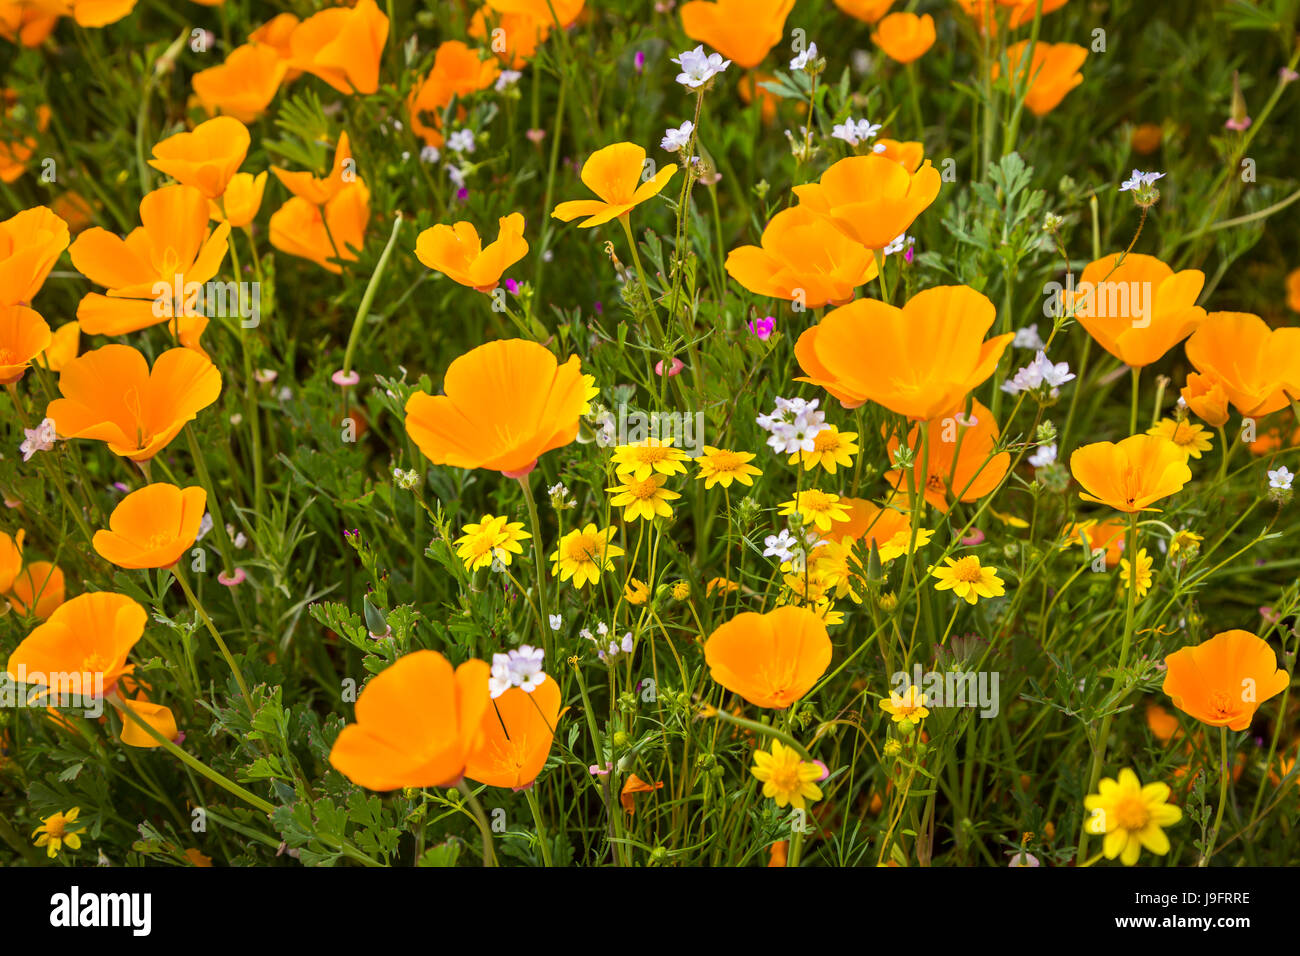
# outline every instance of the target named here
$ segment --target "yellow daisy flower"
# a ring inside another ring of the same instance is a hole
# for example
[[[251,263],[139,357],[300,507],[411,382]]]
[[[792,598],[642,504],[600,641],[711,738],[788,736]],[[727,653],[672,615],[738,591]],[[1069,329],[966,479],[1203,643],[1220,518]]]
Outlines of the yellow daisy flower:
[[[814,524],[819,531],[825,533],[831,530],[833,522],[847,522],[850,518],[849,512],[838,495],[811,489],[796,493],[795,497],[789,501],[782,503],[779,514],[784,516],[799,515],[803,525]]]
[[[706,490],[719,484],[728,489],[734,481],[752,487],[752,477],[762,474],[761,470],[748,463],[756,457],[754,453],[730,451],[706,445],[703,449],[703,453],[696,461],[699,467],[697,478],[704,478]]]
[[[650,438],[641,442],[615,447],[612,458],[619,481],[629,477],[642,482],[655,473],[667,476],[686,473],[684,463],[689,458],[683,450],[672,447],[673,438],[661,440]]]
[[[54,858],[65,846],[71,850],[78,850],[81,846],[80,834],[69,830],[69,825],[75,822],[79,814],[79,807],[75,807],[66,813],[58,812],[42,819],[42,825],[33,830],[32,837],[40,835],[33,844],[37,847],[47,847],[47,857]]]
[[[666,475],[653,473],[639,479],[632,476],[633,472],[624,472],[617,475],[622,484],[604,489],[612,494],[611,506],[624,508],[624,520],[629,521],[638,519],[651,520],[657,516],[670,518],[673,513],[668,501],[682,497],[678,493],[665,488]]]
[[[467,570],[471,571],[490,566],[495,558],[507,567],[511,564],[512,554],[522,554],[522,549],[519,542],[532,536],[523,530],[523,522],[510,522],[503,516],[483,515],[479,523],[466,524],[462,529],[462,537],[456,540],[457,555],[463,562]]]
[[[876,546],[881,561],[886,563],[906,554],[912,541],[911,530],[899,530],[885,542]],[[916,531],[915,547],[913,550],[926,546],[934,536],[934,530],[919,528]]]
[[[755,764],[751,769],[752,775],[763,783],[763,796],[774,799],[779,809],[791,805],[800,810],[806,809],[807,802],[820,800],[824,794],[816,784],[824,772],[816,764],[803,760],[794,749],[774,740],[770,752],[756,751],[754,755]]]
[[[1200,459],[1204,451],[1212,450],[1211,431],[1202,425],[1186,420],[1180,421],[1164,417],[1158,424],[1147,430],[1147,434],[1166,438],[1179,447],[1187,457]]]
[[[971,604],[977,603],[978,599],[1005,595],[1005,588],[995,569],[983,567],[977,556],[969,555],[955,560],[950,557],[945,557],[946,567],[930,567],[930,573],[939,580],[935,586],[936,590],[953,590],[956,595]]]
[[[1085,807],[1091,814],[1085,824],[1086,832],[1104,836],[1103,851],[1107,860],[1119,857],[1126,867],[1136,863],[1143,847],[1158,855],[1166,855],[1170,849],[1170,843],[1162,828],[1179,823],[1183,815],[1180,808],[1169,803],[1170,789],[1166,784],[1157,782],[1142,786],[1134,770],[1126,768],[1119,773],[1118,780],[1104,777],[1098,785],[1099,793],[1085,797]]]
[[[612,526],[600,531],[593,522],[584,527],[574,530],[563,536],[551,558],[553,563],[552,576],[558,576],[562,582],[572,579],[575,587],[580,589],[588,582],[595,584],[601,572],[612,570],[613,566],[612,558],[623,555],[625,550],[610,543],[616,532]]]
[[[804,470],[810,470],[820,464],[829,474],[835,474],[838,467],[850,468],[852,464],[852,456],[860,450],[855,442],[859,435],[855,432],[840,432],[835,426],[827,425],[814,438],[815,446],[813,452],[796,452],[789,457],[788,464],[797,465],[802,458]]]
[[[890,715],[893,723],[901,723],[905,721],[916,723],[929,716],[929,711],[925,704],[924,694],[914,685],[909,685],[905,692],[901,695],[891,690],[890,697],[879,701],[880,708]]]
[[[590,374],[583,374],[582,378],[585,388],[584,397],[585,403],[579,414],[586,415],[591,413],[591,401],[600,394],[600,389],[595,380],[595,376]]]
[[[1174,534],[1170,541],[1168,551],[1169,558],[1173,559],[1181,553],[1185,553],[1185,557],[1193,556],[1199,548],[1204,539],[1203,536],[1188,530],[1180,530]]]
[[[1152,567],[1153,563],[1151,558],[1145,549],[1139,549],[1137,555],[1137,566],[1136,595],[1139,600],[1145,597],[1153,581]],[[1131,579],[1130,562],[1125,558],[1120,560],[1120,575],[1125,589],[1129,588]]]

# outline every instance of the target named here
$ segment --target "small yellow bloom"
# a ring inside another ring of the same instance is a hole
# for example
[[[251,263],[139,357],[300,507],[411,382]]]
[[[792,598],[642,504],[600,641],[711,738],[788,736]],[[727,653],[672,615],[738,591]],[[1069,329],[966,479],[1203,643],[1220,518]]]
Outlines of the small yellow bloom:
[[[37,847],[47,847],[47,857],[54,858],[65,846],[72,851],[81,848],[81,840],[78,832],[69,831],[69,825],[75,822],[79,814],[79,807],[75,807],[65,813],[57,812],[48,817],[42,818],[42,825],[33,830],[32,837],[40,835],[33,844]]]
[[[479,523],[466,524],[462,529],[462,537],[456,540],[457,555],[463,562],[467,570],[472,571],[492,565],[495,558],[505,566],[511,565],[512,554],[522,554],[522,549],[519,542],[532,536],[522,530],[523,522],[510,522],[503,516],[483,515]]]
[[[673,598],[678,601],[684,601],[688,599],[690,595],[690,587],[688,582],[680,581],[673,585],[671,593]]]
[[[625,587],[624,596],[625,600],[630,604],[635,605],[643,605],[648,599],[650,592],[649,588],[645,583],[634,577],[628,583]]]
[[[1147,434],[1166,438],[1179,447],[1187,457],[1200,459],[1204,451],[1212,450],[1211,432],[1202,425],[1185,420],[1181,421],[1164,417],[1158,424],[1147,430]]]
[[[728,489],[734,481],[750,487],[753,483],[752,477],[762,474],[761,470],[748,463],[756,457],[754,453],[730,451],[706,445],[701,456],[696,459],[699,469],[698,478],[704,479],[706,489],[719,485]]]
[[[612,526],[599,531],[593,522],[584,527],[575,529],[562,537],[555,552],[551,555],[553,576],[558,576],[562,582],[572,579],[575,587],[580,589],[588,582],[595,584],[601,572],[613,569],[612,558],[623,555],[625,550],[610,543],[616,532]]]
[[[755,765],[750,769],[754,777],[763,782],[763,796],[774,799],[779,809],[791,805],[800,810],[805,809],[807,802],[820,800],[824,794],[815,782],[822,777],[822,770],[816,764],[803,760],[794,749],[774,740],[770,752],[756,751],[754,755]]]
[[[1137,568],[1136,595],[1139,600],[1145,597],[1153,581],[1152,567],[1153,563],[1151,558],[1145,549],[1139,549],[1137,556]],[[1129,588],[1131,581],[1130,561],[1126,558],[1120,560],[1120,575],[1125,589]]]
[[[917,723],[930,715],[923,693],[914,685],[909,685],[902,695],[891,690],[890,697],[879,701],[881,709],[891,715],[892,722],[899,723],[906,721]]]
[[[1182,819],[1182,809],[1169,803],[1170,789],[1166,784],[1157,782],[1142,786],[1133,770],[1127,768],[1119,772],[1118,780],[1104,777],[1099,784],[1099,793],[1085,797],[1085,807],[1091,814],[1085,824],[1086,832],[1095,835],[1104,835],[1103,851],[1107,860],[1119,857],[1127,867],[1136,863],[1143,847],[1158,855],[1166,855],[1170,849],[1170,843],[1162,828],[1174,825]]]
[[[1194,555],[1203,541],[1203,536],[1188,530],[1180,530],[1174,534],[1170,541],[1168,549],[1168,555],[1171,560],[1183,552],[1185,557]]]
[[[978,599],[1005,595],[1005,588],[995,569],[983,567],[977,557],[969,555],[955,560],[950,557],[945,558],[946,567],[931,567],[930,572],[939,582],[935,585],[936,590],[953,590],[956,595],[971,604],[977,603]]]
[[[644,481],[655,473],[667,476],[686,473],[684,462],[689,458],[684,451],[673,446],[673,438],[661,440],[651,438],[641,442],[615,447],[612,458],[619,481],[630,477],[638,481]]]
[[[611,506],[624,508],[624,520],[629,521],[638,519],[651,520],[656,517],[671,517],[673,511],[667,501],[680,498],[680,494],[665,488],[666,475],[652,472],[643,478],[635,478],[632,471],[617,474],[621,484],[605,489],[612,494]]]
[[[815,489],[797,492],[794,498],[782,504],[779,514],[784,516],[799,515],[803,525],[814,524],[819,531],[825,533],[831,530],[833,522],[847,522],[850,517],[847,509],[838,496]]]
[[[820,465],[830,474],[835,474],[838,467],[850,468],[852,464],[852,456],[858,452],[859,448],[855,442],[858,437],[857,432],[840,432],[835,426],[827,425],[814,438],[815,445],[813,452],[797,452],[791,455],[788,464],[797,465],[801,461],[806,471]]]
[[[723,577],[715,577],[708,582],[706,586],[706,596],[711,596],[715,593],[727,594],[739,590],[740,585]]]

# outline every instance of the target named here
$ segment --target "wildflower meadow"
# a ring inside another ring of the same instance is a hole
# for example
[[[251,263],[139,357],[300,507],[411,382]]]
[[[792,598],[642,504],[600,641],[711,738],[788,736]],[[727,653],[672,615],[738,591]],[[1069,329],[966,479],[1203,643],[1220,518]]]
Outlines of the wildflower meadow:
[[[0,865],[35,868],[582,867],[1229,869],[1300,864],[1300,707],[1295,678],[1300,619],[1300,165],[1300,4],[1292,0],[157,0],[0,0],[0,404]]]

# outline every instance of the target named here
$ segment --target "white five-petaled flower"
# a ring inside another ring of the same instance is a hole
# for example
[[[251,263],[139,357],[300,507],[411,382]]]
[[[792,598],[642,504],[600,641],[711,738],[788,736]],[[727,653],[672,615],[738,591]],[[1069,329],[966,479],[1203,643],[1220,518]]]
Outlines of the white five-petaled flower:
[[[446,144],[447,148],[458,153],[473,153],[476,147],[474,134],[472,130],[462,129],[452,133],[447,137]]]
[[[547,679],[543,669],[544,650],[521,644],[519,648],[511,650],[504,654],[494,654],[489,681],[490,694],[492,698],[499,697],[512,687],[518,687],[530,694]]]
[[[550,626],[553,631],[559,631],[563,624],[563,617],[559,614],[550,614],[548,617]]]
[[[725,60],[717,53],[705,54],[703,44],[692,50],[683,52],[671,61],[678,64],[682,71],[676,78],[677,82],[690,88],[699,88],[725,69],[731,64],[731,60]]]
[[[1036,468],[1041,468],[1053,464],[1057,459],[1058,451],[1058,447],[1056,443],[1052,443],[1038,448],[1027,460],[1030,465]]]
[[[518,81],[522,75],[521,71],[509,70],[502,70],[498,77],[493,89],[497,92],[503,91]]]
[[[841,124],[833,125],[832,136],[843,140],[853,147],[864,141],[865,142],[875,137],[881,129],[881,124],[873,124],[868,119],[855,120],[850,116]]]
[[[1033,323],[1016,331],[1012,344],[1012,347],[1040,351],[1046,347],[1038,331],[1037,324]]]
[[[1279,466],[1277,469],[1268,471],[1269,484],[1270,488],[1281,490],[1290,490],[1295,474],[1291,472],[1284,466]]]
[[[1157,179],[1164,177],[1165,173],[1155,172],[1145,172],[1134,169],[1130,178],[1122,183],[1119,188],[1119,191],[1128,191],[1137,190],[1144,186],[1152,186]]]
[[[679,128],[670,128],[666,130],[661,142],[661,148],[670,152],[677,152],[687,147],[694,129],[693,122],[689,120],[683,123]]]
[[[441,155],[438,148],[430,145],[427,145],[421,149],[419,156],[420,160],[425,163],[433,163],[437,162]]]
[[[790,61],[790,70],[795,71],[806,69],[809,63],[816,60],[818,55],[817,47],[815,42],[809,44],[807,48]]]
[[[808,401],[799,398],[789,399],[778,397],[773,413],[757,416],[756,423],[771,434],[766,443],[777,453],[792,454],[799,452],[812,452],[815,448],[815,437],[827,427],[824,420],[824,413],[818,410],[819,399]]]
[[[34,429],[24,428],[25,439],[20,446],[24,462],[29,461],[36,452],[52,450],[57,437],[54,419],[46,418]]]
[[[1003,383],[1002,390],[1012,394],[1036,389],[1045,385],[1054,392],[1061,385],[1076,378],[1069,370],[1068,362],[1053,363],[1047,357],[1044,351],[1040,350],[1030,364],[1019,370],[1013,378]]]
[[[882,255],[886,256],[903,252],[916,242],[914,238],[903,233],[890,242],[882,251]]]

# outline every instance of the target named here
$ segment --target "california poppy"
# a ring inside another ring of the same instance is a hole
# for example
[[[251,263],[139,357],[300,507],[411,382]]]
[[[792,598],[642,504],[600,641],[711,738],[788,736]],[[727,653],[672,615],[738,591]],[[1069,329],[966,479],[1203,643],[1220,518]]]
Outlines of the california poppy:
[[[794,0],[691,0],[681,6],[682,31],[691,39],[708,45],[739,66],[748,69],[756,67],[784,37],[786,19],[794,5]]]
[[[356,164],[351,152],[349,135],[344,131],[339,135],[334,151],[332,164],[324,175],[319,177],[308,171],[291,171],[272,165],[269,169],[293,195],[315,205],[323,205],[348,186],[359,181]]]
[[[143,354],[131,346],[111,344],[86,353],[69,363],[60,374],[58,386],[63,397],[50,402],[45,416],[54,419],[60,437],[106,441],[110,451],[138,462],[147,461],[163,449],[198,412],[216,400],[221,390],[221,374],[212,363],[189,348],[174,348],[161,353],[151,371]]]
[[[220,197],[246,157],[250,144],[250,132],[241,121],[231,116],[219,116],[199,124],[192,131],[178,133],[155,145],[150,165],[185,185],[197,188],[208,200]]]
[[[0,142],[0,182],[13,183],[23,176],[31,159],[39,145],[39,141],[35,136],[30,135]],[[18,119],[10,115],[19,102],[19,93],[11,88],[0,89],[0,117],[3,117],[5,130]],[[50,107],[42,102],[35,109],[36,116],[35,131],[43,134],[48,127],[52,114]]]
[[[321,206],[297,196],[290,198],[269,219],[270,240],[273,246],[283,252],[312,261],[334,274],[342,274],[342,262],[357,261],[357,251],[363,247],[370,214],[370,193],[364,182],[357,180],[344,188]]]
[[[228,222],[233,229],[247,227],[256,216],[260,208],[267,179],[267,172],[264,171],[255,175],[245,172],[237,173],[231,180],[219,201],[212,201],[209,206],[210,218],[216,222]]]
[[[649,180],[641,180],[646,156],[644,147],[628,142],[621,142],[597,150],[585,162],[581,172],[582,181],[600,200],[577,200],[560,203],[552,213],[553,217],[568,222],[581,216],[589,216],[578,228],[591,228],[626,214],[634,207],[660,192],[677,171],[676,164],[666,164]]]
[[[484,468],[512,475],[529,471],[542,453],[571,443],[577,435],[579,419],[588,402],[586,382],[576,355],[561,365],[548,349],[532,341],[513,339],[490,342],[466,353],[451,362],[444,380],[444,395],[433,396],[421,391],[412,394],[405,405],[407,433],[433,464],[464,468]]]
[[[42,287],[51,270],[70,241],[69,229],[66,222],[46,207],[40,206],[20,212],[0,223],[0,305],[29,304]]]
[[[636,807],[635,796],[641,793],[650,793],[663,788],[664,784],[661,780],[651,783],[643,780],[634,773],[629,776],[620,792],[620,802],[624,810],[630,815],[634,815]]]
[[[358,0],[354,7],[329,7],[307,18],[295,27],[289,37],[289,66],[318,77],[341,93],[374,94],[378,89],[379,67],[389,30],[389,20],[373,0]]]
[[[924,144],[918,141],[900,141],[888,138],[881,138],[874,141],[875,154],[898,162],[909,174],[914,173],[919,168],[924,157]]]
[[[927,159],[921,168],[911,174],[896,160],[874,154],[846,157],[830,166],[817,182],[794,187],[801,204],[811,211],[828,216],[846,235],[870,249],[882,249],[908,229],[915,220],[937,197],[941,183],[940,176]]]
[[[991,375],[1013,334],[983,339],[996,318],[996,309],[986,297],[966,286],[940,286],[918,293],[900,309],[874,299],[859,299],[826,314],[821,322],[805,331],[796,343],[795,355],[806,376],[798,380],[822,386],[847,407],[856,407],[869,399],[911,419],[933,420],[958,411],[968,393]]]
[[[835,6],[845,13],[867,23],[874,23],[886,14],[896,0],[834,0]]]
[[[285,79],[288,71],[288,63],[274,47],[260,43],[248,43],[235,48],[221,64],[195,73],[192,78],[194,92],[200,103],[209,114],[219,113],[227,115],[245,123],[252,123],[266,110]]]
[[[194,486],[183,489],[169,483],[153,483],[126,495],[114,509],[109,519],[109,529],[95,532],[92,543],[94,550],[107,561],[123,569],[170,568],[195,542],[206,507],[206,493],[202,487]]]
[[[1229,415],[1229,398],[1222,384],[1209,376],[1194,372],[1190,372],[1187,377],[1186,384],[1180,391],[1180,395],[1190,410],[1213,427],[1220,427],[1227,422]]]
[[[280,57],[287,60],[292,57],[290,42],[293,33],[302,21],[294,13],[286,12],[277,15],[250,33],[248,37],[250,42],[267,46],[275,50]],[[290,81],[300,74],[300,70],[291,70],[285,79]]]
[[[1166,673],[1162,688],[1178,709],[1211,726],[1225,726],[1234,732],[1248,729],[1260,704],[1285,690],[1290,682],[1290,674],[1278,666],[1276,655],[1268,643],[1252,633],[1242,630],[1229,630],[1218,634],[1198,645],[1182,648],[1165,657]]]
[[[13,384],[22,378],[31,362],[48,347],[52,336],[48,325],[38,313],[27,307],[18,305],[0,306],[0,385]]]
[[[74,266],[92,281],[109,289],[109,294],[88,293],[81,301],[76,315],[83,331],[89,334],[121,335],[167,321],[186,309],[184,300],[193,284],[205,283],[216,275],[227,253],[230,225],[222,223],[209,232],[208,200],[198,188],[178,183],[152,191],[142,199],[139,208],[142,223],[124,239],[98,226],[80,234],[69,250]]]
[[[935,42],[936,34],[933,16],[926,14],[921,16],[911,13],[899,12],[890,14],[879,21],[872,33],[872,41],[888,56],[897,62],[906,64],[914,61],[924,54]]]
[[[540,19],[527,12],[496,13],[486,6],[475,11],[469,23],[468,32],[471,37],[484,40],[491,39],[493,51],[504,66],[519,71],[534,57],[538,45],[547,38],[551,24],[548,13],[546,19]]]
[[[459,40],[448,40],[439,45],[435,53],[433,65],[428,75],[412,88],[407,100],[407,104],[412,130],[423,138],[427,145],[441,147],[445,141],[442,133],[443,113],[454,99],[463,99],[472,93],[490,88],[500,73],[500,65],[495,59],[482,57],[478,51]]]
[[[109,25],[123,19],[134,10],[137,0],[66,0],[71,13],[79,26],[86,27],[100,27]]]
[[[497,287],[505,270],[525,256],[529,247],[523,236],[524,218],[517,212],[499,219],[498,239],[485,248],[472,222],[458,222],[451,226],[439,224],[423,231],[417,238],[416,257],[427,267],[443,273],[456,282],[483,292],[490,292]]]
[[[55,6],[55,2],[65,2],[65,0],[49,0],[46,4],[39,6],[14,0],[0,5],[0,37],[32,49],[43,44],[58,23],[59,17],[65,10]]]
[[[490,786],[522,789],[531,785],[544,765],[551,747],[561,705],[560,690],[555,680],[547,679],[530,692],[514,686],[493,700],[483,714],[481,739],[469,757],[465,770],[465,777]]]
[[[1099,442],[1080,447],[1071,454],[1070,467],[1074,477],[1086,491],[1080,492],[1080,499],[1103,504],[1125,513],[1134,513],[1147,510],[1160,511],[1149,506],[1154,502],[1178,492],[1192,477],[1185,455],[1174,442],[1162,437],[1143,434],[1131,436],[1117,443]]]
[[[330,764],[352,782],[372,790],[387,791],[405,787],[454,787],[465,774],[466,766],[482,735],[483,718],[490,706],[488,681],[491,669],[485,661],[470,659],[455,669],[439,652],[423,649],[404,656],[370,680],[355,702],[356,722],[342,728],[329,755]]]
[[[119,697],[119,703],[166,739],[172,740],[178,737],[179,731],[174,714],[168,707],[152,702],[142,692],[134,699]],[[159,742],[134,720],[123,714],[119,740],[125,745],[145,749],[161,746]]]
[[[827,219],[799,205],[777,213],[764,229],[760,246],[742,246],[730,251],[725,262],[726,273],[754,294],[801,302],[807,308],[818,308],[828,304],[841,304],[852,299],[855,288],[875,278],[878,272],[872,252],[846,236]]]
[[[764,614],[745,611],[718,627],[705,642],[705,658],[714,681],[758,707],[784,709],[807,694],[829,665],[833,650],[825,625],[815,612],[803,607],[784,605]]]
[[[1026,63],[1025,53],[1029,42],[1023,41],[1006,48],[1006,56],[1015,82],[1022,87],[1025,105],[1037,116],[1044,116],[1057,106],[1068,92],[1083,82],[1083,77],[1079,70],[1088,55],[1087,48],[1069,43],[1050,44],[1039,41],[1034,45],[1031,59]],[[994,62],[991,73],[995,80],[1000,74],[1000,62]]]
[[[914,472],[915,487],[931,505],[944,512],[948,512],[950,500],[974,501],[994,492],[1010,467],[1010,452],[992,453],[1000,436],[999,428],[990,410],[977,400],[972,400],[970,413],[928,421],[928,457],[923,461],[919,451]],[[908,481],[905,471],[891,470],[884,475],[900,493],[908,493]],[[907,437],[908,448],[918,448],[918,426],[914,425]],[[896,436],[889,441],[887,451],[891,462],[900,442]]]
[[[574,23],[583,10],[585,0],[485,0],[485,6],[502,14],[525,14],[536,20],[544,21],[548,24],[554,24],[558,21],[558,25],[566,28]]]
[[[148,614],[141,605],[126,595],[100,591],[83,594],[66,601],[20,643],[8,659],[7,671],[11,679],[26,678],[27,682],[44,686],[52,693],[61,694],[85,690],[74,686],[86,672],[94,677],[102,675],[103,693],[108,694],[120,678],[131,673],[134,666],[127,663],[127,656],[143,634]]]
[[[7,596],[11,605],[20,615],[30,615],[38,620],[45,620],[64,603],[66,595],[65,573],[56,565],[47,561],[35,561],[26,565],[15,577]]]
[[[1156,361],[1188,335],[1205,319],[1205,309],[1194,305],[1204,283],[1204,274],[1195,268],[1174,273],[1172,269],[1155,257],[1131,253],[1117,253],[1092,262],[1084,269],[1077,291],[1073,294],[1074,316],[1103,348],[1129,366],[1141,368]]]
[[[1257,315],[1233,312],[1215,312],[1207,315],[1187,341],[1185,347],[1187,358],[1206,381],[1220,388],[1239,413],[1246,417],[1257,418],[1289,406],[1287,391],[1300,398],[1300,327],[1272,328]]]
[[[7,592],[22,567],[22,554],[26,531],[20,528],[13,536],[0,531],[0,593]]]

